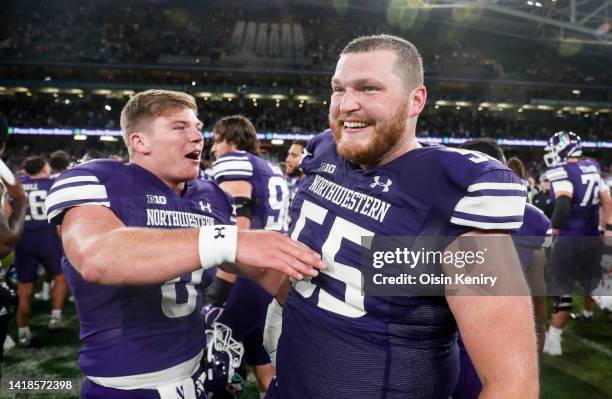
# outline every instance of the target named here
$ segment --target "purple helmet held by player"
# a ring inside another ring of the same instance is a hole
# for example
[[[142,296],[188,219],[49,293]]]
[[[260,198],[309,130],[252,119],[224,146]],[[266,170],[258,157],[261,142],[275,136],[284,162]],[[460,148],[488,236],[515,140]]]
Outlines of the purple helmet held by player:
[[[547,166],[554,166],[570,157],[577,157],[582,155],[581,139],[576,133],[561,131],[556,133],[548,140],[548,146],[545,147],[545,153],[543,158]]]

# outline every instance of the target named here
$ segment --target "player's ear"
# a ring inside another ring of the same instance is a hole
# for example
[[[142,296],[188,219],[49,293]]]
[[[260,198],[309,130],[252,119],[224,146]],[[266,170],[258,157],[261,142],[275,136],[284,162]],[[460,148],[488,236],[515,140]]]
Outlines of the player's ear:
[[[427,92],[426,88],[422,85],[420,85],[409,92],[409,98],[410,108],[409,117],[414,117],[420,114],[424,107],[426,102],[427,96]]]
[[[140,131],[132,132],[129,136],[128,140],[132,149],[133,149],[134,153],[138,153],[148,155],[151,151],[149,144],[149,139],[148,135]]]

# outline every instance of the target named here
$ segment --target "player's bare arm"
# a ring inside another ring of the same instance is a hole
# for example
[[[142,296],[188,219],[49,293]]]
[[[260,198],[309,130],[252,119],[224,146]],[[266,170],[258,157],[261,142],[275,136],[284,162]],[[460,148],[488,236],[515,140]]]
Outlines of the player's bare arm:
[[[148,284],[164,282],[185,273],[197,270],[202,263],[199,256],[198,239],[199,233],[197,229],[178,229],[173,231],[143,228],[128,228],[108,209],[98,206],[83,206],[70,209],[66,214],[61,229],[61,235],[66,255],[87,281],[105,284]],[[304,275],[315,277],[318,273],[316,269],[322,266],[319,256],[311,250],[278,233],[259,231],[239,231],[236,250],[236,261],[242,265],[257,268],[272,268],[297,279],[302,279]]]
[[[23,233],[25,213],[27,208],[27,198],[19,180],[15,179],[12,185],[6,184],[7,191],[12,201],[12,212],[7,218],[4,213],[0,213],[0,257],[6,256],[12,249]]]
[[[537,348],[531,298],[527,295],[513,296],[471,296],[447,295],[447,301],[456,320],[463,340],[483,385],[479,398],[537,398],[539,393],[537,358]],[[503,240],[495,240],[500,245],[495,250],[497,261],[506,263],[504,270],[514,269],[516,274],[522,277],[522,271],[511,240],[509,238],[504,245]],[[468,235],[483,236],[501,235],[493,233],[489,234],[473,232]],[[523,292],[528,294],[527,283],[523,283]]]

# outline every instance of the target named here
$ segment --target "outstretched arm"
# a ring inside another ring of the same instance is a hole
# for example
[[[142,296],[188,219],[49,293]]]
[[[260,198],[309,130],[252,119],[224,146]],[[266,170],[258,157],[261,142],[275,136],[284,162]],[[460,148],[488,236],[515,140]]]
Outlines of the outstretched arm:
[[[201,242],[199,229],[182,229],[170,230],[126,227],[110,209],[95,205],[74,207],[67,211],[62,223],[60,232],[66,256],[83,276],[85,280],[102,284],[150,284],[164,282],[188,272],[196,270],[209,260],[205,259],[209,254],[217,258],[219,251],[224,251],[233,246],[235,250],[235,259],[228,258],[224,261],[235,261],[243,267],[262,268],[271,268],[300,280],[304,275],[313,276],[318,274],[316,269],[323,266],[318,254],[283,235],[274,232],[254,231],[238,231],[236,241],[224,240]]]

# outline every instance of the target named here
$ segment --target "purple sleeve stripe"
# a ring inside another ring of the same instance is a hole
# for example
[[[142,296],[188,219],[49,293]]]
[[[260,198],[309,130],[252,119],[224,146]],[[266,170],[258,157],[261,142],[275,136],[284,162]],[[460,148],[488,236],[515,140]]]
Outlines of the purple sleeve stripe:
[[[487,196],[492,196],[503,197],[510,196],[525,197],[525,191],[515,190],[478,190],[480,191],[468,192],[466,196],[470,197]]]

